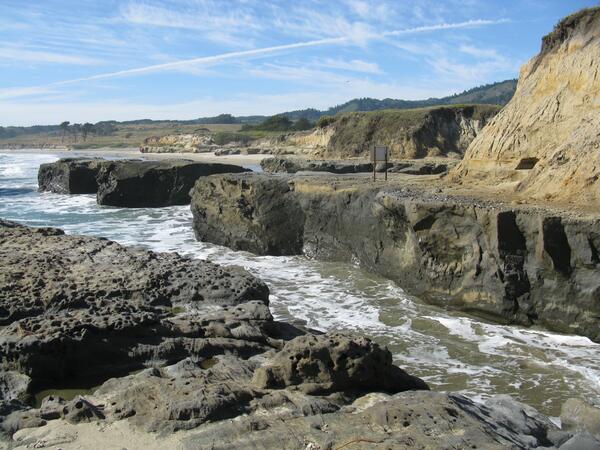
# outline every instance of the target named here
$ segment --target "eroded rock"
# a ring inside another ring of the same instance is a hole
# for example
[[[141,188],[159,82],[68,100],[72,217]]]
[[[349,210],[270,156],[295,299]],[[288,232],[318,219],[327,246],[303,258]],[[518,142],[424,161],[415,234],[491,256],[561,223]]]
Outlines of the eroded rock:
[[[98,183],[97,202],[102,205],[133,207],[154,207],[189,204],[190,200],[189,192],[198,178],[220,173],[238,173],[251,171],[240,166],[226,164],[197,162],[190,160],[175,159],[177,160],[126,162],[117,161],[103,166],[97,175]]]
[[[96,178],[101,166],[109,161],[99,158],[63,158],[55,162],[41,164],[38,171],[38,183],[40,191],[49,191],[61,194],[95,194],[98,189],[98,184]]]
[[[256,371],[253,380],[254,385],[261,388],[280,388],[293,387],[310,394],[320,394],[353,389],[392,392],[415,389],[428,389],[427,385],[421,380],[408,374],[392,364],[392,357],[389,351],[380,347],[366,338],[352,338],[343,334],[334,333],[320,336],[311,335],[301,336],[287,342],[283,349],[271,358],[267,364]]]
[[[596,217],[587,218],[463,197],[453,197],[415,189],[403,184],[372,185],[359,176],[259,174],[217,176],[199,180],[194,189],[191,207],[194,217],[194,229],[198,239],[260,254],[304,254],[322,259],[359,262],[362,267],[396,281],[405,289],[431,302],[484,315],[500,321],[527,325],[536,324],[561,332],[581,334],[599,342],[600,286],[598,250],[600,246],[600,220]]]
[[[216,163],[207,163],[181,159],[153,161],[137,160],[108,160],[97,158],[64,158],[55,162],[40,165],[38,176],[39,189],[64,194],[97,194],[97,203],[104,205],[130,207],[155,207],[188,204],[190,200],[189,192],[197,178],[220,173],[234,173],[249,172],[250,170],[236,165]]]

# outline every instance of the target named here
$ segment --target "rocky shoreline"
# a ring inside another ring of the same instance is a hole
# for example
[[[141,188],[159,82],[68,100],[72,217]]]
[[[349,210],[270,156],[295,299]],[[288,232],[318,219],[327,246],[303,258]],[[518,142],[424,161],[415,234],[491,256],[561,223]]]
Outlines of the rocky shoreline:
[[[450,447],[503,448],[566,448],[576,442],[595,442],[574,415],[571,431],[561,430],[538,412],[503,395],[479,404],[461,395],[429,392],[426,383],[393,365],[390,352],[364,337],[341,333],[317,334],[273,319],[268,309],[268,287],[242,269],[186,259],[174,254],[161,254],[125,247],[105,239],[66,235],[54,228],[30,228],[12,222],[0,221],[0,287],[2,291],[0,341],[3,356],[0,383],[0,421],[9,448],[76,448],[79,442],[101,432],[86,425],[97,423],[109,428],[125,422],[130,435],[151,436],[156,449],[176,438],[176,448],[258,448],[323,449],[367,442],[372,448],[431,447],[445,441]],[[32,407],[32,397],[37,390],[88,377],[93,373],[104,378],[93,392],[64,399],[57,394],[47,394],[38,407]]]
[[[98,158],[62,158],[55,162],[40,165],[38,176],[39,190],[65,194],[96,194],[98,204],[112,206],[135,207],[156,207],[189,204],[190,200],[189,192],[198,178],[212,174],[249,172],[250,170],[237,165],[199,162],[183,159],[171,159],[157,161],[137,160],[109,160]]]
[[[320,259],[353,262],[368,270],[392,279],[409,292],[433,303],[484,316],[497,321],[526,325],[540,325],[555,331],[580,334],[599,342],[600,282],[597,250],[600,246],[600,218],[576,218],[528,208],[435,193],[435,189],[413,189],[399,176],[388,185],[369,185],[364,178],[328,175],[311,176],[244,174],[215,176],[198,180],[192,193],[192,209],[197,239],[263,255],[306,255]]]

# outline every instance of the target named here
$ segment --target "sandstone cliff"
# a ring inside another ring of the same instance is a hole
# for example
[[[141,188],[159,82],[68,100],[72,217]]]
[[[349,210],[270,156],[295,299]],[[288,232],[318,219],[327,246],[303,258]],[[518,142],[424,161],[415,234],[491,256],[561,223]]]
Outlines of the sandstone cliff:
[[[600,75],[600,7],[581,11],[562,20],[543,40],[541,52],[522,67],[516,93],[511,101],[486,127],[475,139],[467,150],[464,160],[452,174],[452,178],[468,184],[480,183],[491,186],[503,183],[505,188],[525,198],[593,205],[600,205]]]
[[[212,136],[208,133],[195,133],[191,134],[176,134],[161,136],[153,136],[145,139],[140,147],[141,153],[171,153],[175,152],[188,153],[208,152],[213,151],[216,147],[213,143]]]

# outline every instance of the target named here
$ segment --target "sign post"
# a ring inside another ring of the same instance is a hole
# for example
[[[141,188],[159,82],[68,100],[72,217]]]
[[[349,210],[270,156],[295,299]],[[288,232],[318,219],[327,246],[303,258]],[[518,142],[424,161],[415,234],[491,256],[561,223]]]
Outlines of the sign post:
[[[388,156],[388,147],[381,145],[375,145],[372,150],[373,172],[373,181],[377,180],[376,179],[376,168],[377,162],[384,162],[385,166],[385,179],[387,182]]]

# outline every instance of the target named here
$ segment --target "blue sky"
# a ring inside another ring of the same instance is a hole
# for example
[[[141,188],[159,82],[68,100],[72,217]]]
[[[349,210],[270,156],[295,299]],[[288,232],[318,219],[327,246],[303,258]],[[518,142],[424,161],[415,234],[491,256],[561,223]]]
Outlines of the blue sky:
[[[67,119],[73,122],[151,118],[188,119],[228,112],[236,115],[269,114],[308,107],[325,108],[359,97],[418,99],[455,93],[475,86],[518,76],[519,67],[539,51],[542,36],[550,31],[558,20],[582,7],[598,5],[598,1],[565,0],[386,0],[270,1],[248,0],[158,0],[90,1],[46,0],[42,1],[0,0],[0,125],[55,124]]]

